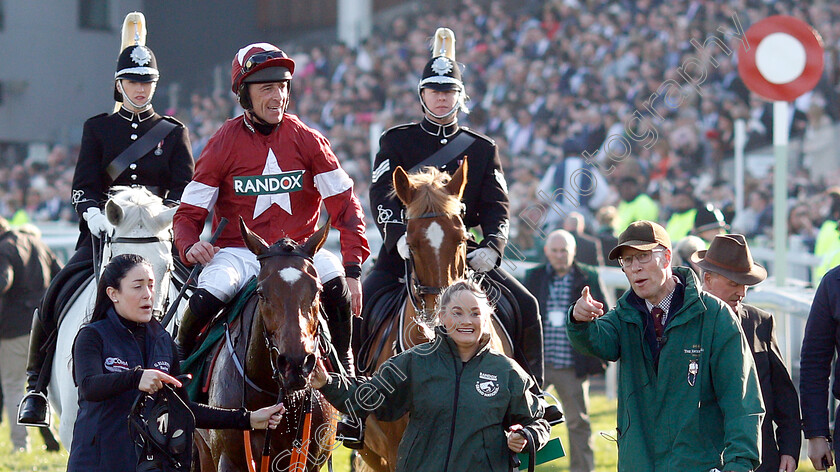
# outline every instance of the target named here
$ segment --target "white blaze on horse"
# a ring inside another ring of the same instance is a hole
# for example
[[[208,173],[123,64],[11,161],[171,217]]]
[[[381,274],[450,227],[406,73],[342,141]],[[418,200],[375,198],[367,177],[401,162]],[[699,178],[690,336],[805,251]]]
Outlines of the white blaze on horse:
[[[112,196],[106,205],[105,213],[114,230],[113,235],[107,238],[99,271],[106,265],[111,256],[129,253],[139,254],[151,262],[155,275],[155,313],[165,312],[167,301],[174,300],[178,290],[170,282],[173,268],[172,247],[172,219],[176,209],[165,206],[160,198],[143,188],[115,187]],[[60,419],[59,432],[62,443],[69,449],[72,442],[73,429],[78,409],[78,394],[72,371],[72,347],[76,336],[82,325],[89,319],[95,298],[96,279],[92,277],[72,296],[69,306],[63,308],[64,313],[60,322],[49,387],[49,400]],[[172,331],[175,323],[174,318],[167,329]]]

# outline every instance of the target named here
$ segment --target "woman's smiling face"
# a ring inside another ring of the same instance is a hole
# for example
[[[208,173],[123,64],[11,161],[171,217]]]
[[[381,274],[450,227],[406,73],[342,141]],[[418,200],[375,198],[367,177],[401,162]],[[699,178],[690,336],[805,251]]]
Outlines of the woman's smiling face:
[[[490,310],[486,300],[480,299],[469,290],[461,290],[455,293],[441,315],[441,321],[447,333],[460,349],[466,349],[477,348],[480,340],[485,333]]]

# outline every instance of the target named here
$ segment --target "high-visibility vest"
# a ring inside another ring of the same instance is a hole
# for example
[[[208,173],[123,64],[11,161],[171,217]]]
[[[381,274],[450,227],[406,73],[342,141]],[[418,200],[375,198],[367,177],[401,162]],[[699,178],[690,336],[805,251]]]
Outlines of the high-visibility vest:
[[[616,225],[614,229],[615,234],[618,235],[626,229],[631,223],[641,220],[658,221],[659,209],[658,204],[646,194],[640,194],[633,200],[629,202],[621,201],[617,207],[617,212]]]

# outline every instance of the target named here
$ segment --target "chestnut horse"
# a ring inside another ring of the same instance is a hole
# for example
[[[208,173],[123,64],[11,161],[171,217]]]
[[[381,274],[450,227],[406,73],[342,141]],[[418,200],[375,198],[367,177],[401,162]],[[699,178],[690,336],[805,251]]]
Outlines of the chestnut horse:
[[[327,461],[334,446],[336,412],[317,391],[308,387],[309,377],[318,359],[320,338],[319,297],[321,286],[312,258],[325,241],[329,228],[329,221],[301,246],[289,239],[283,239],[271,246],[251,231],[240,221],[241,231],[247,247],[256,255],[260,265],[256,291],[245,305],[241,316],[231,324],[221,344],[221,350],[212,369],[208,403],[213,406],[232,408],[244,407],[251,411],[274,404],[281,398],[287,411],[279,427],[271,432],[253,431],[248,435],[232,430],[198,430],[196,436],[202,471],[247,471],[250,458],[256,458],[256,470],[261,470],[260,461],[268,434],[271,451],[262,460],[267,470],[316,471]]]
[[[373,345],[389,346],[375,359],[377,368],[398,352],[394,348],[399,347],[403,350],[427,342],[432,338],[437,298],[441,291],[455,280],[463,277],[466,270],[466,244],[468,233],[461,217],[461,197],[466,185],[467,163],[466,158],[452,177],[434,168],[425,168],[420,173],[409,175],[400,167],[395,168],[393,175],[394,192],[406,207],[406,241],[410,249],[411,273],[406,275],[407,296],[398,316],[393,316],[389,327],[384,327],[375,334]],[[394,422],[382,422],[370,414],[367,418],[364,448],[359,452],[365,464],[357,463],[361,471],[366,466],[377,472],[393,472],[396,467],[398,446],[408,421],[407,415]],[[494,315],[491,343],[497,350],[510,356],[512,352],[511,344],[502,333],[499,323]]]

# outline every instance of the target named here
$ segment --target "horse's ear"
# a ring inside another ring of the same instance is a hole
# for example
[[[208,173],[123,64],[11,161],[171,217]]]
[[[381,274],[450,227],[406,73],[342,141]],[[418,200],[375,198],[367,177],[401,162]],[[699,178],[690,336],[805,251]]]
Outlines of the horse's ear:
[[[122,220],[124,216],[123,210],[118,204],[111,200],[108,200],[105,207],[105,214],[108,220],[113,226],[117,226]]]
[[[456,196],[460,200],[464,191],[467,182],[468,160],[466,155],[461,165],[453,176],[449,183],[446,186],[447,191],[451,194]]]
[[[327,222],[310,237],[305,243],[303,247],[303,252],[311,256],[312,256],[322,247],[326,240],[331,226],[331,218],[328,218]]]
[[[414,190],[409,181],[408,176],[401,166],[398,166],[393,173],[393,187],[398,198],[402,201],[404,205],[408,205],[413,199],[413,190]]]
[[[162,211],[154,217],[154,223],[160,227],[165,227],[172,223],[172,220],[176,211],[178,207],[167,208]]]
[[[241,215],[239,218],[241,234],[246,245],[251,252],[258,256],[264,253],[269,247],[267,243],[259,236],[251,231],[246,225]]]

